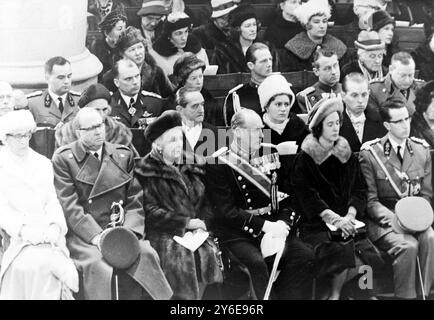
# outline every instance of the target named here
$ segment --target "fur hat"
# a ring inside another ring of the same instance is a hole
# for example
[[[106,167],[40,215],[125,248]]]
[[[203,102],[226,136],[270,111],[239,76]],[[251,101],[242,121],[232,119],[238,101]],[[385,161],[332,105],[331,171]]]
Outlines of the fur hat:
[[[356,48],[361,49],[368,51],[378,50],[385,49],[385,45],[381,40],[377,32],[375,31],[369,31],[363,30],[358,34],[358,39],[354,42]]]
[[[382,4],[380,0],[354,0],[353,3],[353,7],[363,6],[367,6],[376,7],[380,8],[384,10],[387,5]]]
[[[98,83],[90,85],[86,90],[85,89],[82,93],[78,102],[79,107],[82,108],[92,101],[99,99],[106,99],[109,104],[111,97],[110,91],[103,85],[99,83]]]
[[[113,11],[112,11],[106,16],[104,18],[98,25],[101,31],[103,31],[110,32],[115,26],[119,21],[124,21],[125,23],[127,22],[127,18],[125,14],[125,13],[115,10]]]
[[[377,32],[383,27],[389,24],[393,24],[395,26],[396,24],[394,18],[387,12],[383,10],[379,10],[372,13],[368,19],[368,24],[371,30],[377,31]]]
[[[342,114],[343,110],[343,103],[341,97],[326,97],[317,102],[313,107],[309,113],[308,118],[308,124],[310,130],[320,123],[326,117],[334,112],[337,112]]]
[[[142,7],[137,13],[138,16],[155,15],[167,15],[169,12],[165,5],[165,2],[161,0],[143,0]]]
[[[316,15],[325,15],[329,19],[331,16],[331,8],[327,0],[310,0],[304,3],[295,10],[294,14],[299,22],[303,25],[307,25],[311,18]]]
[[[291,89],[291,84],[287,82],[287,80],[282,75],[278,74],[271,74],[259,85],[258,89],[258,93],[261,107],[262,111],[265,111],[265,109],[272,97],[282,94],[288,95],[290,98],[290,108],[294,103],[295,99],[295,95]]]
[[[166,20],[163,25],[163,34],[167,36],[168,36],[174,31],[187,27],[192,27],[192,22],[189,16],[183,12],[173,12],[168,15]]]
[[[173,73],[174,81],[177,82],[177,85],[184,85],[190,73],[200,68],[203,72],[206,67],[205,62],[201,60],[194,54],[190,52],[186,52],[180,57],[176,61],[173,68]]]
[[[211,0],[212,12],[211,18],[216,18],[221,17],[229,13],[234,10],[237,6],[234,2],[233,0]]]
[[[142,42],[143,44],[145,40],[143,37],[139,29],[136,28],[132,26],[128,26],[125,31],[120,38],[117,46],[118,46],[119,51],[122,53],[130,47],[136,44]]]
[[[177,111],[173,110],[166,110],[148,126],[145,130],[144,135],[146,140],[150,143],[154,142],[158,138],[167,131],[171,129],[182,125],[181,115]]]
[[[1,117],[0,118],[0,141],[5,141],[6,135],[21,132],[31,131],[32,133],[36,128],[36,124],[33,116],[30,111],[26,110],[18,110],[9,112]]]
[[[239,6],[232,11],[231,12],[229,16],[229,24],[233,27],[238,27],[245,21],[252,18],[258,19],[254,8],[250,5],[245,4]]]

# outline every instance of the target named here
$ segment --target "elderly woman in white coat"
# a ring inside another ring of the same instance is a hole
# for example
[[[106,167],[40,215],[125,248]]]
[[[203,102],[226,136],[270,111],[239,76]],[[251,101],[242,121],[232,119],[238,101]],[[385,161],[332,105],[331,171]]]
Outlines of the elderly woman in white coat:
[[[72,291],[78,292],[78,275],[74,264],[65,245],[66,224],[62,209],[57,198],[53,183],[54,179],[52,165],[48,159],[32,150],[29,146],[29,142],[36,125],[30,112],[26,110],[22,110],[9,113],[0,118],[0,139],[6,145],[0,149],[0,227],[4,236],[2,245],[4,252],[0,269],[0,299],[19,299],[24,300],[45,299],[72,299]]]

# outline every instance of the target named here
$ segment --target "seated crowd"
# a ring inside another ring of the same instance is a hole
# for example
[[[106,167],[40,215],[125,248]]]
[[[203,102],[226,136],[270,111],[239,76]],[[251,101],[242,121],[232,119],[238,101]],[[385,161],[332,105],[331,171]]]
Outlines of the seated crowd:
[[[102,37],[89,46],[104,66],[97,82],[89,85],[80,93],[72,90],[73,64],[63,56],[50,57],[45,64],[46,89],[25,94],[0,80],[0,232],[1,238],[0,299],[178,299],[237,298],[231,290],[236,272],[244,274],[239,279],[251,299],[339,299],[345,296],[361,299],[375,299],[380,293],[384,273],[392,280],[396,299],[428,299],[434,279],[434,252],[432,166],[430,149],[434,149],[434,42],[432,35],[414,52],[400,51],[394,31],[396,24],[382,0],[354,1],[355,20],[341,39],[326,32],[333,9],[327,0],[278,0],[279,13],[263,34],[254,7],[244,1],[212,0],[211,21],[192,30],[193,18],[182,1],[142,0],[139,12],[141,26],[130,25],[122,5],[96,3]],[[250,79],[228,91],[220,104],[204,84],[204,79],[214,64],[218,74],[248,72]],[[32,135],[43,127],[54,131],[55,149],[51,161],[30,148]],[[281,72],[311,70],[318,81],[296,93]],[[363,288],[358,285],[362,266],[371,267],[374,285]],[[418,68],[424,80],[414,79]],[[142,130],[141,136],[133,135],[133,130]]]

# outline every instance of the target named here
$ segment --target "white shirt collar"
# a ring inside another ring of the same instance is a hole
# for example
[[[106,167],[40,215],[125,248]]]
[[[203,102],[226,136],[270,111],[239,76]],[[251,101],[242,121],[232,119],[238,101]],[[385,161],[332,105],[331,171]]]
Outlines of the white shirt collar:
[[[406,147],[406,139],[403,143],[399,144],[389,135],[389,140],[391,144],[393,149],[394,149],[395,153],[397,153],[397,147],[400,146],[401,148],[401,154],[402,158],[404,156],[404,152]]]
[[[202,130],[202,123],[200,123],[194,126],[195,127],[191,127],[187,126],[183,121],[182,126],[182,128],[183,130],[187,140],[192,148],[194,148],[198,141]]]
[[[98,159],[101,160],[102,160],[101,155],[102,157],[102,145],[98,150],[94,151],[89,150],[89,152],[90,152],[94,155],[96,152],[98,155]]]
[[[137,100],[138,94],[137,94],[132,97],[125,95],[120,91],[119,91],[121,96],[125,103],[126,103],[127,107],[129,107],[131,98],[135,99],[134,100],[134,103],[138,101]]]
[[[347,115],[349,116],[351,122],[360,122],[364,123],[366,121],[366,117],[363,111],[360,116],[356,116],[354,115],[346,108]]]
[[[48,92],[52,98],[57,107],[59,106],[59,97],[62,98],[63,105],[65,105],[65,102],[67,94],[66,92],[64,95],[60,96],[56,94],[49,89],[48,88]]]

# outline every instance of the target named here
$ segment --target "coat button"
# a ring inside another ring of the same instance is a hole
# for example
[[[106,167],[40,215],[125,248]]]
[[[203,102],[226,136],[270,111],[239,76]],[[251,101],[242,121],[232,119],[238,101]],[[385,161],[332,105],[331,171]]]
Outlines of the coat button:
[[[253,229],[251,227],[249,230],[249,233],[253,234],[251,233],[253,233]]]
[[[242,185],[242,189],[246,189],[246,185]]]
[[[244,231],[248,231],[249,228],[246,226],[244,227]]]
[[[249,199],[251,198],[247,199],[247,203],[251,203],[251,199]]]
[[[249,210],[252,210],[253,208],[254,207],[249,207]]]
[[[238,180],[241,181],[242,179],[242,177],[240,176],[238,176]]]
[[[249,194],[247,193],[245,193],[246,198]]]
[[[91,199],[87,201],[89,202],[87,203],[92,204],[92,200]]]

